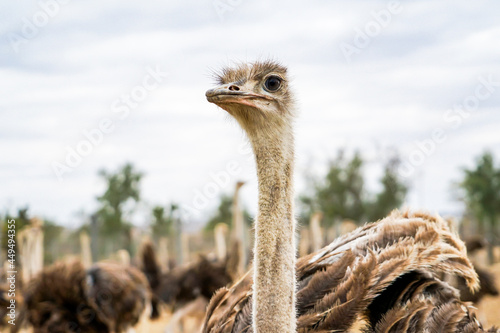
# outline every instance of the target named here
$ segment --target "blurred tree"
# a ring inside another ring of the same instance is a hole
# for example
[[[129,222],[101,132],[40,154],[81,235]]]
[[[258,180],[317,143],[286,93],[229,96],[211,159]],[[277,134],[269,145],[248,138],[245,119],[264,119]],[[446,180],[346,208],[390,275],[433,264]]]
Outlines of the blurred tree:
[[[399,176],[397,171],[401,162],[399,156],[395,155],[387,161],[384,167],[384,173],[380,181],[382,188],[381,192],[375,195],[375,199],[371,202],[368,203],[367,216],[367,221],[375,221],[384,217],[394,209],[400,207],[404,201],[408,191],[408,187]]]
[[[12,215],[8,213],[1,219],[1,241],[0,241],[2,249],[2,256],[6,255],[8,248],[8,220],[15,220],[15,227],[16,233],[15,232],[16,238],[23,227],[30,224],[29,219],[28,212],[29,208],[27,205],[26,207],[18,209],[17,215]],[[19,249],[16,252],[16,261],[19,262]],[[4,260],[6,258],[4,257],[0,259],[0,260]]]
[[[59,241],[62,234],[65,228],[59,225],[52,221],[48,220],[44,220],[43,227],[42,227],[44,234],[43,243],[44,241],[44,264],[48,265],[54,262],[60,258],[61,254],[59,251]]]
[[[313,194],[307,195],[303,195],[300,199],[306,216],[303,216],[303,222],[307,224],[310,215],[315,211],[321,211],[324,215],[324,223],[328,226],[333,225],[336,221],[344,219],[351,219],[355,221],[359,221],[364,217],[366,209],[364,187],[364,181],[362,173],[363,160],[357,151],[351,160],[346,159],[344,151],[340,150],[336,158],[330,162],[329,168],[325,178],[320,181],[312,179]]]
[[[64,228],[49,220],[44,219],[42,227],[44,235],[43,243],[44,251],[44,264],[50,264],[59,258],[58,246],[58,241]],[[18,210],[17,215],[11,215],[7,213],[4,218],[1,219],[1,242],[3,251],[7,251],[7,221],[13,219],[16,221],[16,239],[18,236],[20,231],[25,227],[30,225],[29,207],[27,206]],[[16,256],[19,255],[19,250],[16,251]]]
[[[369,193],[364,186],[363,166],[364,162],[361,155],[356,151],[352,159],[345,158],[344,150],[340,150],[335,159],[330,162],[328,171],[324,179],[309,177],[309,182],[313,191],[300,197],[302,211],[301,218],[301,223],[307,225],[313,212],[320,211],[324,214],[323,223],[328,227],[341,220],[348,219],[358,222],[374,221],[384,217],[392,210],[399,207],[403,202],[409,189],[399,176],[397,172],[400,160],[398,155],[391,156],[384,166],[384,173],[380,181],[382,188],[381,192],[374,194]]]
[[[139,186],[143,174],[135,170],[132,164],[128,163],[115,173],[110,173],[104,170],[99,171],[99,175],[104,178],[107,185],[105,193],[97,198],[101,205],[97,213],[97,219],[100,225],[100,231],[105,237],[117,241],[122,235],[124,242],[124,246],[132,255],[131,223],[126,220],[125,216],[133,211],[133,205],[140,200],[140,193]]]
[[[152,210],[152,214],[153,220],[151,225],[153,236],[154,234],[155,239],[162,237],[170,236],[172,233],[174,219],[173,218],[173,214],[175,205],[172,205],[168,211],[163,206],[155,205]]]
[[[486,152],[477,159],[476,166],[470,169],[463,169],[464,173],[464,177],[460,185],[464,192],[464,199],[467,208],[475,217],[478,223],[479,231],[484,234],[485,232],[490,242],[488,249],[488,255],[490,263],[493,263],[493,245],[497,239],[497,227],[499,222],[500,210],[500,168],[496,169],[493,156],[490,152]]]
[[[232,211],[233,197],[225,194],[220,196],[220,202],[218,207],[215,213],[211,217],[205,226],[205,231],[213,231],[215,225],[221,222],[226,223],[232,229]],[[247,210],[243,209],[243,216],[244,220],[247,225],[251,225],[252,219],[250,215]]]

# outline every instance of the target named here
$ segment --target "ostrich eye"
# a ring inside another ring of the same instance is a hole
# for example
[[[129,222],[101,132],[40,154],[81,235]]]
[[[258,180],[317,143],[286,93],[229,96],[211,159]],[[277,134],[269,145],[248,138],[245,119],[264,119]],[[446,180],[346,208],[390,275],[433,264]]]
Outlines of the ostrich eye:
[[[279,90],[281,86],[282,79],[280,77],[276,76],[271,76],[267,78],[264,84],[266,90],[270,92],[275,92]]]

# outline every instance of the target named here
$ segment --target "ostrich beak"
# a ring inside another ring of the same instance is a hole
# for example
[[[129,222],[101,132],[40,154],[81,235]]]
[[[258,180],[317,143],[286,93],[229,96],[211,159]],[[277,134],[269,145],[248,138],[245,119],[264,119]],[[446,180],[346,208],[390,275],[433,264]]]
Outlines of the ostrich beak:
[[[256,108],[256,106],[252,100],[257,99],[261,99],[272,100],[272,98],[268,96],[259,94],[252,92],[245,91],[239,86],[232,84],[228,85],[224,85],[213,89],[208,90],[206,93],[206,97],[208,101],[217,105],[225,109],[224,104],[237,104],[244,105]]]

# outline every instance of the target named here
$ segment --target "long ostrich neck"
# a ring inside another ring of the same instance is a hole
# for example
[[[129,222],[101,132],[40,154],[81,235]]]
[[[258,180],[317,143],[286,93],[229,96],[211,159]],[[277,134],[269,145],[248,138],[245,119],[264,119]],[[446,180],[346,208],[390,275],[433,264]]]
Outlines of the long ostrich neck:
[[[257,172],[259,184],[259,208],[255,228],[256,235],[254,253],[254,283],[253,322],[254,332],[258,333],[279,332],[291,333],[296,331],[295,290],[296,279],[295,274],[295,224],[293,208],[293,194],[294,142],[293,135],[291,131],[280,131],[280,135],[256,135],[250,137],[256,158]]]

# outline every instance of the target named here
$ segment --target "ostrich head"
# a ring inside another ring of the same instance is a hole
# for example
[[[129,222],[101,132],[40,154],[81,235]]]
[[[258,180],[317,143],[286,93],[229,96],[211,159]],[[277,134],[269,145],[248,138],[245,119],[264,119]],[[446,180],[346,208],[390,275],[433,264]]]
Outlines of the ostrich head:
[[[206,96],[208,101],[217,105],[226,111],[237,120],[250,137],[259,134],[264,134],[289,129],[294,117],[294,103],[288,80],[287,69],[280,64],[270,61],[239,65],[234,68],[226,68],[216,75],[217,82],[219,86],[206,92]]]

